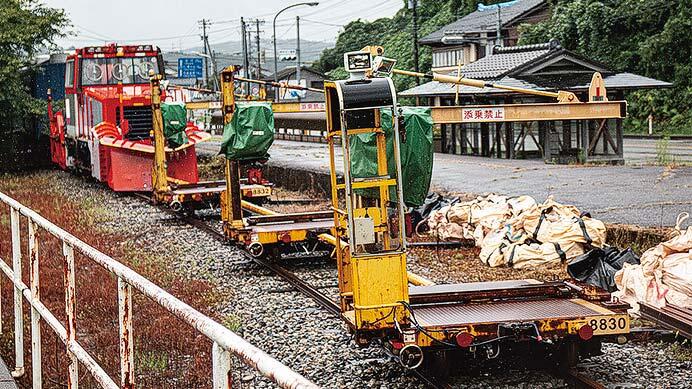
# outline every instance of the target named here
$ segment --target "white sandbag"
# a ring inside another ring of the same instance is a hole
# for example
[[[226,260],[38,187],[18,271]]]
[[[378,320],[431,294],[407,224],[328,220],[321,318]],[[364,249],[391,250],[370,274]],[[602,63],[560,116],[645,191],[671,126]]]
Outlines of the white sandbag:
[[[484,264],[493,267],[502,266],[505,264],[504,255],[504,249],[512,243],[506,242],[504,230],[495,230],[487,234],[483,240],[479,257]]]
[[[624,263],[622,269],[616,272],[614,278],[618,291],[612,293],[612,296],[629,304],[632,308],[630,312],[635,313],[639,311],[639,306],[638,301],[647,301],[647,292],[649,288],[649,278],[644,276],[642,265],[635,265],[628,263]]]
[[[662,307],[669,303],[692,309],[692,227],[689,227],[685,232],[646,251],[642,256],[640,265],[628,265],[616,273],[615,280],[618,291],[614,292],[613,296],[628,303],[633,307],[631,312],[636,314],[639,310],[639,302],[644,302],[658,307]]]
[[[510,209],[512,217],[517,216],[529,211],[537,207],[537,203],[532,197],[528,196],[519,196],[506,199]]]
[[[663,262],[663,272],[661,280],[670,290],[666,295],[666,299],[667,303],[688,307],[692,307],[692,251],[687,252],[672,254],[666,257]]]
[[[538,204],[531,196],[508,197],[491,194],[443,208],[431,214],[428,223],[430,234],[442,240],[453,239],[473,239],[476,245],[481,248],[480,260],[488,266],[504,266],[509,263],[519,268],[525,268],[563,260],[553,244],[559,245],[567,260],[582,254],[585,245],[591,244],[600,248],[604,245],[606,228],[604,224],[598,220],[585,217],[579,219],[580,211],[575,207],[558,203],[550,196],[544,203]],[[507,249],[511,246],[518,260],[507,261],[511,254]],[[524,244],[530,237],[534,244]]]
[[[504,251],[505,255],[505,263],[509,266],[518,269],[535,268],[549,266],[553,266],[567,261],[579,255],[583,254],[583,247],[579,243],[573,242],[563,245],[548,243],[516,244]]]
[[[447,218],[447,214],[450,210],[450,206],[445,206],[438,210],[432,212],[429,217],[428,221],[429,233],[438,239],[443,240],[452,240],[473,239],[472,231],[458,224],[449,222]]]
[[[540,225],[537,232],[534,230],[534,238],[541,242],[548,242],[562,244],[567,244],[573,242],[577,242],[585,244],[590,244],[596,247],[601,247],[605,244],[606,232],[605,224],[599,220],[586,217],[581,218],[577,217],[566,218],[561,216],[556,219],[558,220],[551,221],[546,218]]]
[[[545,202],[525,213],[523,224],[523,228],[530,233],[534,233],[540,225],[545,221],[556,222],[563,219],[571,219],[574,217],[579,217],[581,213],[576,207],[569,205],[564,205],[555,201],[551,195]]]

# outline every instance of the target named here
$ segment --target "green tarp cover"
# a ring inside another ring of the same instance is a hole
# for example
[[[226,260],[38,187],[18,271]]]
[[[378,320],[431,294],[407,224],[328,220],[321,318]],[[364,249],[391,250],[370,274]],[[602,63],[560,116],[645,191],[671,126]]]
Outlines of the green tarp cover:
[[[168,143],[169,147],[176,148],[187,143],[188,139],[185,131],[187,120],[187,112],[184,103],[162,103],[161,108],[164,125],[164,135]]]
[[[220,153],[230,160],[252,160],[269,158],[268,151],[274,140],[274,119],[271,104],[267,103],[258,103],[237,103],[235,107],[235,111],[231,122],[224,127],[224,131]]]
[[[403,111],[406,133],[406,141],[401,143],[400,148],[402,171],[403,195],[405,204],[412,207],[421,205],[428,193],[431,181],[433,161],[433,124],[430,108],[420,107],[401,107]],[[364,178],[377,176],[377,162],[376,135],[373,133],[353,135],[350,141],[351,171],[354,178]],[[393,147],[393,131],[391,110],[381,110],[382,126],[385,132],[387,148],[387,163],[390,177],[395,178]],[[396,201],[396,192],[393,186],[390,191],[390,199]],[[363,191],[362,195],[368,196],[367,191]]]

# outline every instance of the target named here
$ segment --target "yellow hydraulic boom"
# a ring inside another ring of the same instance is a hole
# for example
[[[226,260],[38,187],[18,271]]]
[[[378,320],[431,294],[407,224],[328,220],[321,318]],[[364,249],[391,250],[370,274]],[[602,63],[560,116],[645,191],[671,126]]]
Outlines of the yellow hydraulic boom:
[[[466,78],[462,76],[454,76],[435,73],[424,73],[395,69],[391,73],[410,76],[424,78],[439,82],[463,85],[481,88],[492,88],[533,95],[556,98],[559,103],[569,103],[580,102],[574,93],[566,91],[551,92],[515,87],[493,83],[475,79]]]

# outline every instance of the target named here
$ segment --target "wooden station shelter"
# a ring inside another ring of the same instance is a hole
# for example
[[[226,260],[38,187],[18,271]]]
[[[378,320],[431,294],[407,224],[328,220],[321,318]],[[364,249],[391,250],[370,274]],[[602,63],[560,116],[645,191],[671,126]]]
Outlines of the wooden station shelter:
[[[484,122],[444,124],[439,125],[437,151],[451,154],[484,156],[510,159],[519,158],[541,158],[552,163],[589,162],[623,163],[623,118],[584,120],[550,120],[515,122],[488,120]],[[670,83],[630,73],[616,71],[603,64],[562,48],[556,40],[543,44],[508,47],[495,46],[490,54],[470,63],[444,73],[456,76],[460,72],[463,77],[482,80],[487,82],[540,91],[551,91],[562,90],[572,92],[582,101],[588,101],[589,84],[594,71],[602,74],[608,100],[624,100],[624,94],[628,91],[652,88],[671,87]],[[532,96],[494,88],[482,88],[431,81],[399,93],[399,97],[416,97],[420,105],[440,106],[465,105],[504,105],[555,102],[551,97]]]

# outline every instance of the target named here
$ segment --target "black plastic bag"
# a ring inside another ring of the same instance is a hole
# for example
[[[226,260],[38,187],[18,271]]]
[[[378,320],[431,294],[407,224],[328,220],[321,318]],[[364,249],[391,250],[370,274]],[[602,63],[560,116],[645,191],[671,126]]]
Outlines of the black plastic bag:
[[[426,197],[422,205],[411,210],[410,215],[410,219],[413,226],[416,226],[421,221],[428,218],[433,211],[441,209],[445,206],[455,204],[461,200],[457,197],[445,197],[438,193],[429,193]]]
[[[609,292],[613,292],[617,290],[614,279],[615,273],[622,268],[624,263],[639,264],[639,259],[630,248],[620,252],[615,248],[609,246],[604,248],[594,248],[587,252],[573,259],[568,265],[567,270],[570,276],[575,279],[601,288]]]
[[[636,264],[640,264],[640,260],[638,256],[633,252],[631,248],[628,248],[620,252],[614,249],[611,253],[607,253],[605,260],[613,267],[618,270],[622,269],[624,263]]]

